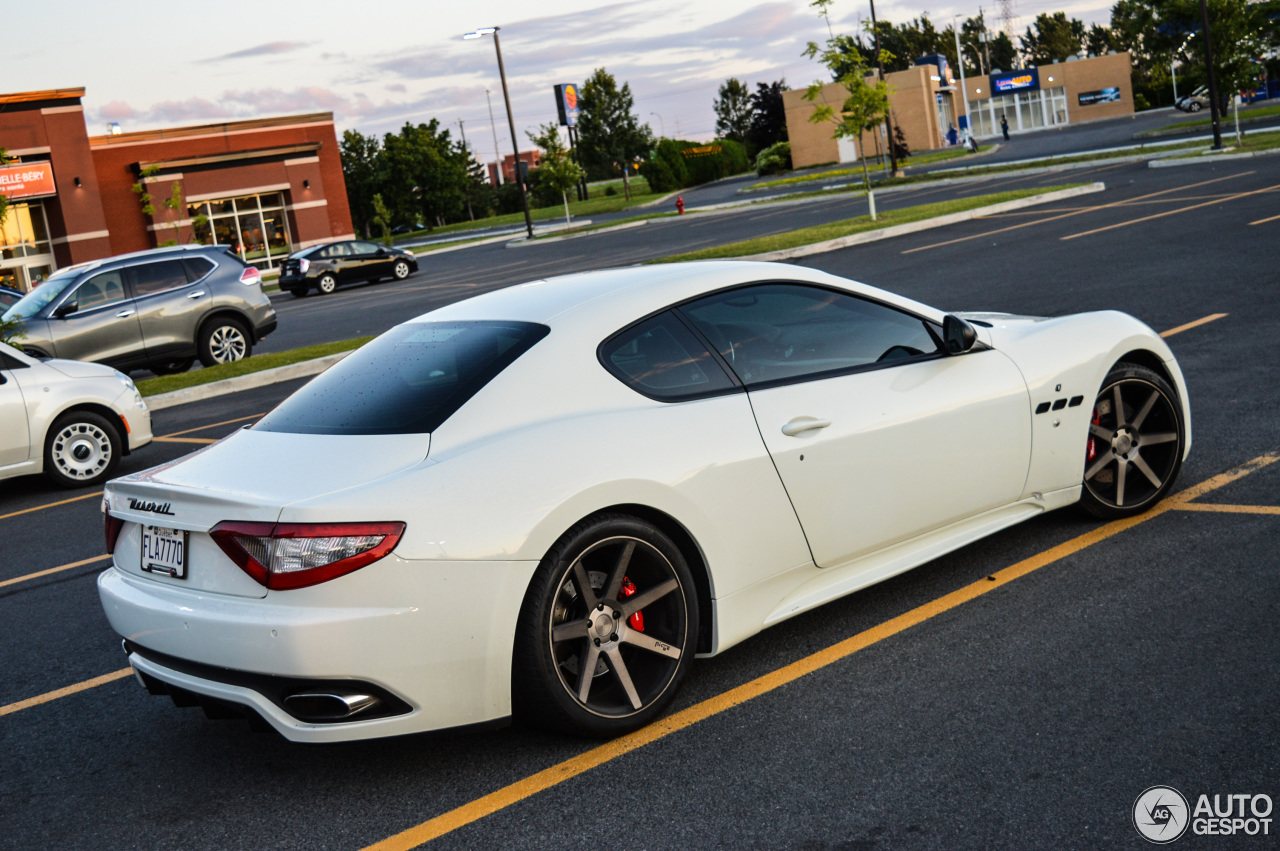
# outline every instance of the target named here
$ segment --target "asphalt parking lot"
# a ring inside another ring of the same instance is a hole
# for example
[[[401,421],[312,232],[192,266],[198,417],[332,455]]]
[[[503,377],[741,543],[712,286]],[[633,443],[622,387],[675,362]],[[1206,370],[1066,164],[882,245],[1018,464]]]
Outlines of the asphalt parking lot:
[[[6,673],[0,684],[0,848],[320,848],[409,847],[437,835],[432,847],[830,848],[921,847],[1146,847],[1130,822],[1134,799],[1150,785],[1172,785],[1185,795],[1280,794],[1276,697],[1280,692],[1280,646],[1274,616],[1280,604],[1280,420],[1275,413],[1279,371],[1280,163],[1280,157],[1155,171],[1124,163],[1058,175],[1058,181],[1106,180],[1104,193],[807,258],[802,262],[943,307],[1045,314],[1114,308],[1134,314],[1167,336],[1188,380],[1195,442],[1172,501],[1136,521],[1104,525],[1063,510],[1015,527],[879,585],[774,627],[717,658],[697,662],[668,720],[607,745],[515,728],[330,746],[301,746],[150,697],[124,671],[124,656],[98,605],[94,579],[105,563],[96,491],[57,491],[35,478],[0,482],[0,638]],[[749,230],[741,215],[658,223],[626,232],[520,249],[489,246],[435,256],[412,280],[281,303],[281,339],[302,328],[327,340],[372,333],[440,303],[542,275],[633,262]],[[162,463],[254,421],[298,382],[159,411],[153,419],[159,442],[125,461],[122,472]],[[1275,823],[1268,836],[1183,836],[1178,847],[1275,848]],[[1047,178],[1002,178],[949,191],[997,191]],[[782,229],[802,214],[783,208],[751,226]]]

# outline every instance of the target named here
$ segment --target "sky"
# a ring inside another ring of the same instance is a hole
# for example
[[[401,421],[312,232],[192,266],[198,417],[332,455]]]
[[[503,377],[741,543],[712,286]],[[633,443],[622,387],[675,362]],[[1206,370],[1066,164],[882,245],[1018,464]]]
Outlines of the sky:
[[[794,88],[827,76],[817,64],[801,55],[807,41],[827,38],[827,27],[804,0],[628,0],[551,0],[539,4],[514,0],[337,2],[333,0],[223,0],[215,4],[187,4],[149,0],[48,0],[23,7],[21,32],[44,34],[10,42],[4,89],[13,92],[83,86],[86,120],[91,135],[103,134],[111,121],[127,131],[307,112],[333,111],[339,135],[346,128],[377,135],[434,118],[458,132],[461,119],[470,146],[481,160],[493,159],[495,139],[502,154],[512,150],[492,38],[462,40],[463,32],[497,25],[520,145],[529,146],[525,133],[555,119],[554,84],[580,83],[601,66],[632,88],[637,116],[658,135],[697,140],[714,136],[713,103],[719,86],[730,76],[754,85],[784,79]],[[1108,21],[1110,5],[1094,0],[1015,0],[1020,33],[1040,11],[1063,10],[1087,23]],[[877,16],[898,23],[927,13],[941,29],[954,15],[975,15],[979,7],[967,0],[927,8],[909,0],[881,0]],[[866,1],[835,0],[830,16],[834,32],[854,33],[870,12]],[[985,0],[988,21],[994,17],[994,0]],[[492,124],[485,90],[492,99]]]

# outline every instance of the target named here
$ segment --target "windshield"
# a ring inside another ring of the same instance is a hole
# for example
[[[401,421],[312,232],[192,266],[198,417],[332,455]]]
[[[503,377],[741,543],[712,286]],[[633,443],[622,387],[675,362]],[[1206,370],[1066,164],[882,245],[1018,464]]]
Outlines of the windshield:
[[[78,278],[78,270],[67,270],[63,273],[57,273],[35,288],[14,304],[3,315],[3,319],[12,321],[31,318],[64,293]]]
[[[550,331],[546,326],[524,322],[464,321],[460,322],[416,322],[398,326],[370,342],[304,386],[252,427],[256,430],[304,434],[357,435],[431,433],[486,384]]]

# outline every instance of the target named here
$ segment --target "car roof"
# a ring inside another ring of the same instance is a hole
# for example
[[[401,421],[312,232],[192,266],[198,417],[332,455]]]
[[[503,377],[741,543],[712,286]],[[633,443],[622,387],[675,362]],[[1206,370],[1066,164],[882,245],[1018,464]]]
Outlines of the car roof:
[[[216,251],[226,253],[231,252],[231,246],[223,244],[193,244],[166,246],[107,257],[58,270],[63,271],[76,270],[80,273],[91,271],[112,264],[137,260],[163,257],[171,254],[198,251]]]
[[[757,282],[796,281],[836,287],[890,304],[940,322],[943,314],[931,307],[888,292],[810,268],[780,263],[749,261],[698,261],[630,267],[586,272],[522,283],[439,308],[410,321],[506,320],[535,322],[552,326],[582,323],[619,327],[675,303],[726,287]]]

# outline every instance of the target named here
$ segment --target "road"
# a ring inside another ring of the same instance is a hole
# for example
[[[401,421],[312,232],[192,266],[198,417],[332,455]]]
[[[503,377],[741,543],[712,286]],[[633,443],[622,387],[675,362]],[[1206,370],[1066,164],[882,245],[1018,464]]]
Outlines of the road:
[[[1280,268],[1280,160],[1153,171],[1132,164],[1108,167],[1106,193],[807,258],[804,262],[951,309],[994,309],[1043,314],[1119,307],[1164,332],[1225,313],[1168,337],[1187,377],[1194,413],[1194,446],[1178,485],[1218,484],[1187,506],[1121,529],[1059,511],[999,534],[889,581],[774,627],[717,658],[697,662],[675,706],[701,720],[585,769],[578,761],[596,744],[522,729],[429,735],[337,746],[301,746],[171,706],[125,677],[24,707],[20,702],[121,670],[124,657],[96,602],[97,562],[27,579],[31,574],[95,557],[104,551],[95,492],[56,491],[36,479],[1,481],[0,632],[7,676],[0,683],[0,848],[362,848],[469,804],[432,847],[839,848],[1146,848],[1130,822],[1134,800],[1146,787],[1166,783],[1187,794],[1277,793],[1280,669],[1275,613],[1279,605],[1280,463],[1258,465],[1228,484],[1214,477],[1280,450],[1276,401],[1276,269]],[[640,260],[698,235],[679,222],[526,249],[477,248],[438,257],[421,280],[302,300],[280,329],[308,327],[321,335],[370,333],[436,303],[544,274]],[[297,383],[157,412],[154,422],[163,441],[126,460],[126,471],[165,461],[252,421]],[[734,706],[731,690],[808,658],[814,670]],[[1271,838],[1183,837],[1178,847],[1275,847]],[[485,816],[484,796],[506,788],[505,804]],[[543,789],[537,774],[556,765],[562,781]]]

